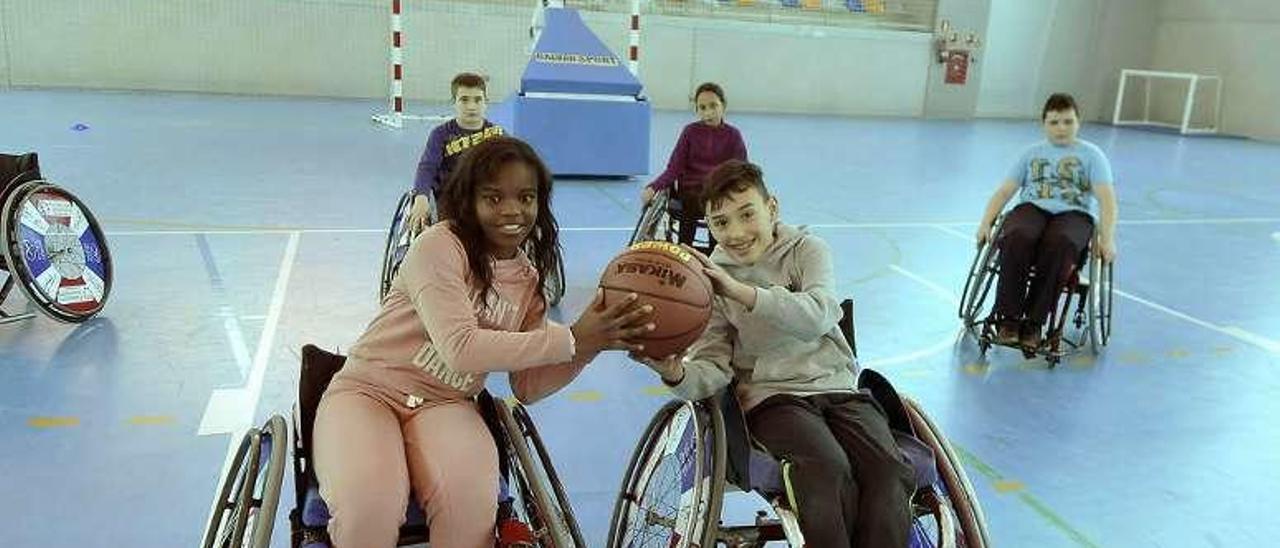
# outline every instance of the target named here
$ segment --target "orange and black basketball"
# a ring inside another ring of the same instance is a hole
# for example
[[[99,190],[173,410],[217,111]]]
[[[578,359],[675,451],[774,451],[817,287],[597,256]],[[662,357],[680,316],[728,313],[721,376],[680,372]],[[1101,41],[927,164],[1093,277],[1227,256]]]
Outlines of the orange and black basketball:
[[[610,262],[602,276],[599,285],[605,292],[605,302],[610,303],[631,293],[637,293],[640,303],[653,306],[651,318],[656,329],[636,341],[644,345],[643,355],[657,359],[682,352],[701,335],[709,320],[711,312],[713,289],[698,259],[678,245],[659,241],[644,241],[633,245]]]

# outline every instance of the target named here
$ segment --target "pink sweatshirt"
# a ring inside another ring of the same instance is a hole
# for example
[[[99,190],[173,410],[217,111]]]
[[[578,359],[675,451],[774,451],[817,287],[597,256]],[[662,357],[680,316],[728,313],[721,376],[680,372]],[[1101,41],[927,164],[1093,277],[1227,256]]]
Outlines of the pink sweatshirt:
[[[462,244],[446,223],[437,223],[423,232],[411,246],[377,316],[350,351],[349,359],[339,376],[371,385],[412,407],[473,397],[483,388],[488,371],[508,371],[515,396],[527,404],[542,398],[570,383],[584,367],[570,363],[575,346],[569,328],[547,320],[542,299],[538,298],[537,273],[523,252],[513,259],[493,261],[493,288],[488,309],[480,307],[480,297],[469,281],[470,270]]]

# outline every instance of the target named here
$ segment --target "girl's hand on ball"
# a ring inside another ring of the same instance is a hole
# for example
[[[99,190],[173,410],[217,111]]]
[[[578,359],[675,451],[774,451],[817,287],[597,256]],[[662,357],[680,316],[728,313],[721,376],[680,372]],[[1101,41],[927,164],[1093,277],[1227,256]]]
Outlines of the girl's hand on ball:
[[[638,301],[638,295],[632,293],[614,303],[605,306],[603,289],[598,289],[594,300],[571,327],[578,353],[591,356],[605,350],[625,350],[636,352],[643,350],[643,345],[631,341],[636,338],[654,330],[656,326],[647,320],[653,309],[651,305],[641,305]]]

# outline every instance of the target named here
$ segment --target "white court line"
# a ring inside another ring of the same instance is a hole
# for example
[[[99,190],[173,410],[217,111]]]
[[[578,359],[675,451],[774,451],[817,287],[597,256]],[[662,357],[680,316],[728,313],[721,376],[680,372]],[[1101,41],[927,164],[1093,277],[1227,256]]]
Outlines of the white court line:
[[[244,388],[218,389],[213,392],[207,405],[198,434],[207,435],[241,432],[251,425],[256,410],[280,317],[285,295],[297,253],[300,234],[291,233],[286,247],[264,324]]]
[[[107,231],[106,236],[125,236],[187,235],[210,234],[245,235],[270,234],[365,234],[369,233],[386,234],[386,228],[265,228],[263,229],[247,229],[167,230]],[[804,225],[811,228],[830,229],[924,228],[945,229],[956,226],[972,226],[974,222],[966,221],[921,222],[815,223]],[[1219,225],[1280,223],[1280,217],[1257,217],[1251,218],[1155,219],[1118,221],[1118,225]],[[583,226],[581,227],[561,227],[560,232],[631,232],[635,226]]]
[[[1262,336],[1234,326],[1221,326],[1191,316],[1187,314],[1120,290],[1113,286],[1113,291],[1117,294],[1134,301],[1188,322],[1261,348],[1274,353],[1280,353],[1280,342],[1270,340]]]
[[[905,269],[895,264],[890,264],[889,268],[894,271],[925,286],[944,299],[958,307],[960,303],[959,299],[954,293],[938,284],[919,275]]]
[[[300,234],[295,232],[290,235],[273,292],[266,319],[255,354],[253,364],[245,387],[239,389],[215,390],[208,403],[198,435],[229,433],[228,445],[221,471],[217,477],[221,479],[226,477],[244,435],[250,427],[258,405],[266,368],[270,355],[293,265],[295,261]],[[218,498],[221,493],[215,493],[205,525],[211,520],[218,505],[224,503]]]
[[[1234,326],[1222,326],[1197,318],[1185,313],[1123,291],[1113,284],[1112,289],[1115,294],[1187,322],[1273,353],[1280,353],[1280,343],[1262,336]],[[965,240],[971,243],[975,241],[973,237],[947,227],[935,227],[939,231]]]
[[[1280,218],[1270,217],[1256,217],[1252,218],[1228,218],[1176,219],[1149,219],[1121,220],[1116,223],[1120,225],[1218,225],[1253,224],[1280,223]]]
[[[861,367],[878,368],[905,363],[909,363],[947,350],[953,347],[955,343],[954,335],[948,335],[945,339],[925,348],[899,355],[874,359],[864,361],[858,360]],[[920,284],[946,301],[958,307],[959,303],[958,298],[948,290],[910,271],[892,263],[890,269],[907,278]]]
[[[975,242],[975,238],[971,235],[965,234],[959,231],[949,227],[941,226],[937,226],[933,228],[948,234],[955,236],[962,239],[966,240],[971,243]]]

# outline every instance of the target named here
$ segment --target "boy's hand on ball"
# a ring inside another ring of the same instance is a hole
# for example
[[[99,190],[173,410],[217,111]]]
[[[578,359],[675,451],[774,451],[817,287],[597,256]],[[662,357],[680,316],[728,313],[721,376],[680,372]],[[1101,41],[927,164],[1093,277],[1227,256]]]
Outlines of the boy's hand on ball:
[[[594,300],[571,327],[578,352],[593,355],[605,350],[625,350],[636,352],[643,350],[643,345],[632,342],[636,338],[654,330],[656,326],[648,319],[653,310],[651,305],[641,305],[638,301],[638,294],[632,293],[607,306],[604,301],[604,290],[598,290]]]
[[[688,245],[682,244],[682,248],[689,252],[701,263],[703,271],[709,278],[716,294],[743,304],[749,310],[753,309],[756,297],[755,288],[735,279],[719,265],[713,262],[704,254]]]
[[[660,360],[653,359],[633,352],[629,355],[632,359],[647,366],[659,374],[665,383],[673,385],[678,384],[684,379],[683,355],[679,354],[674,354]]]

